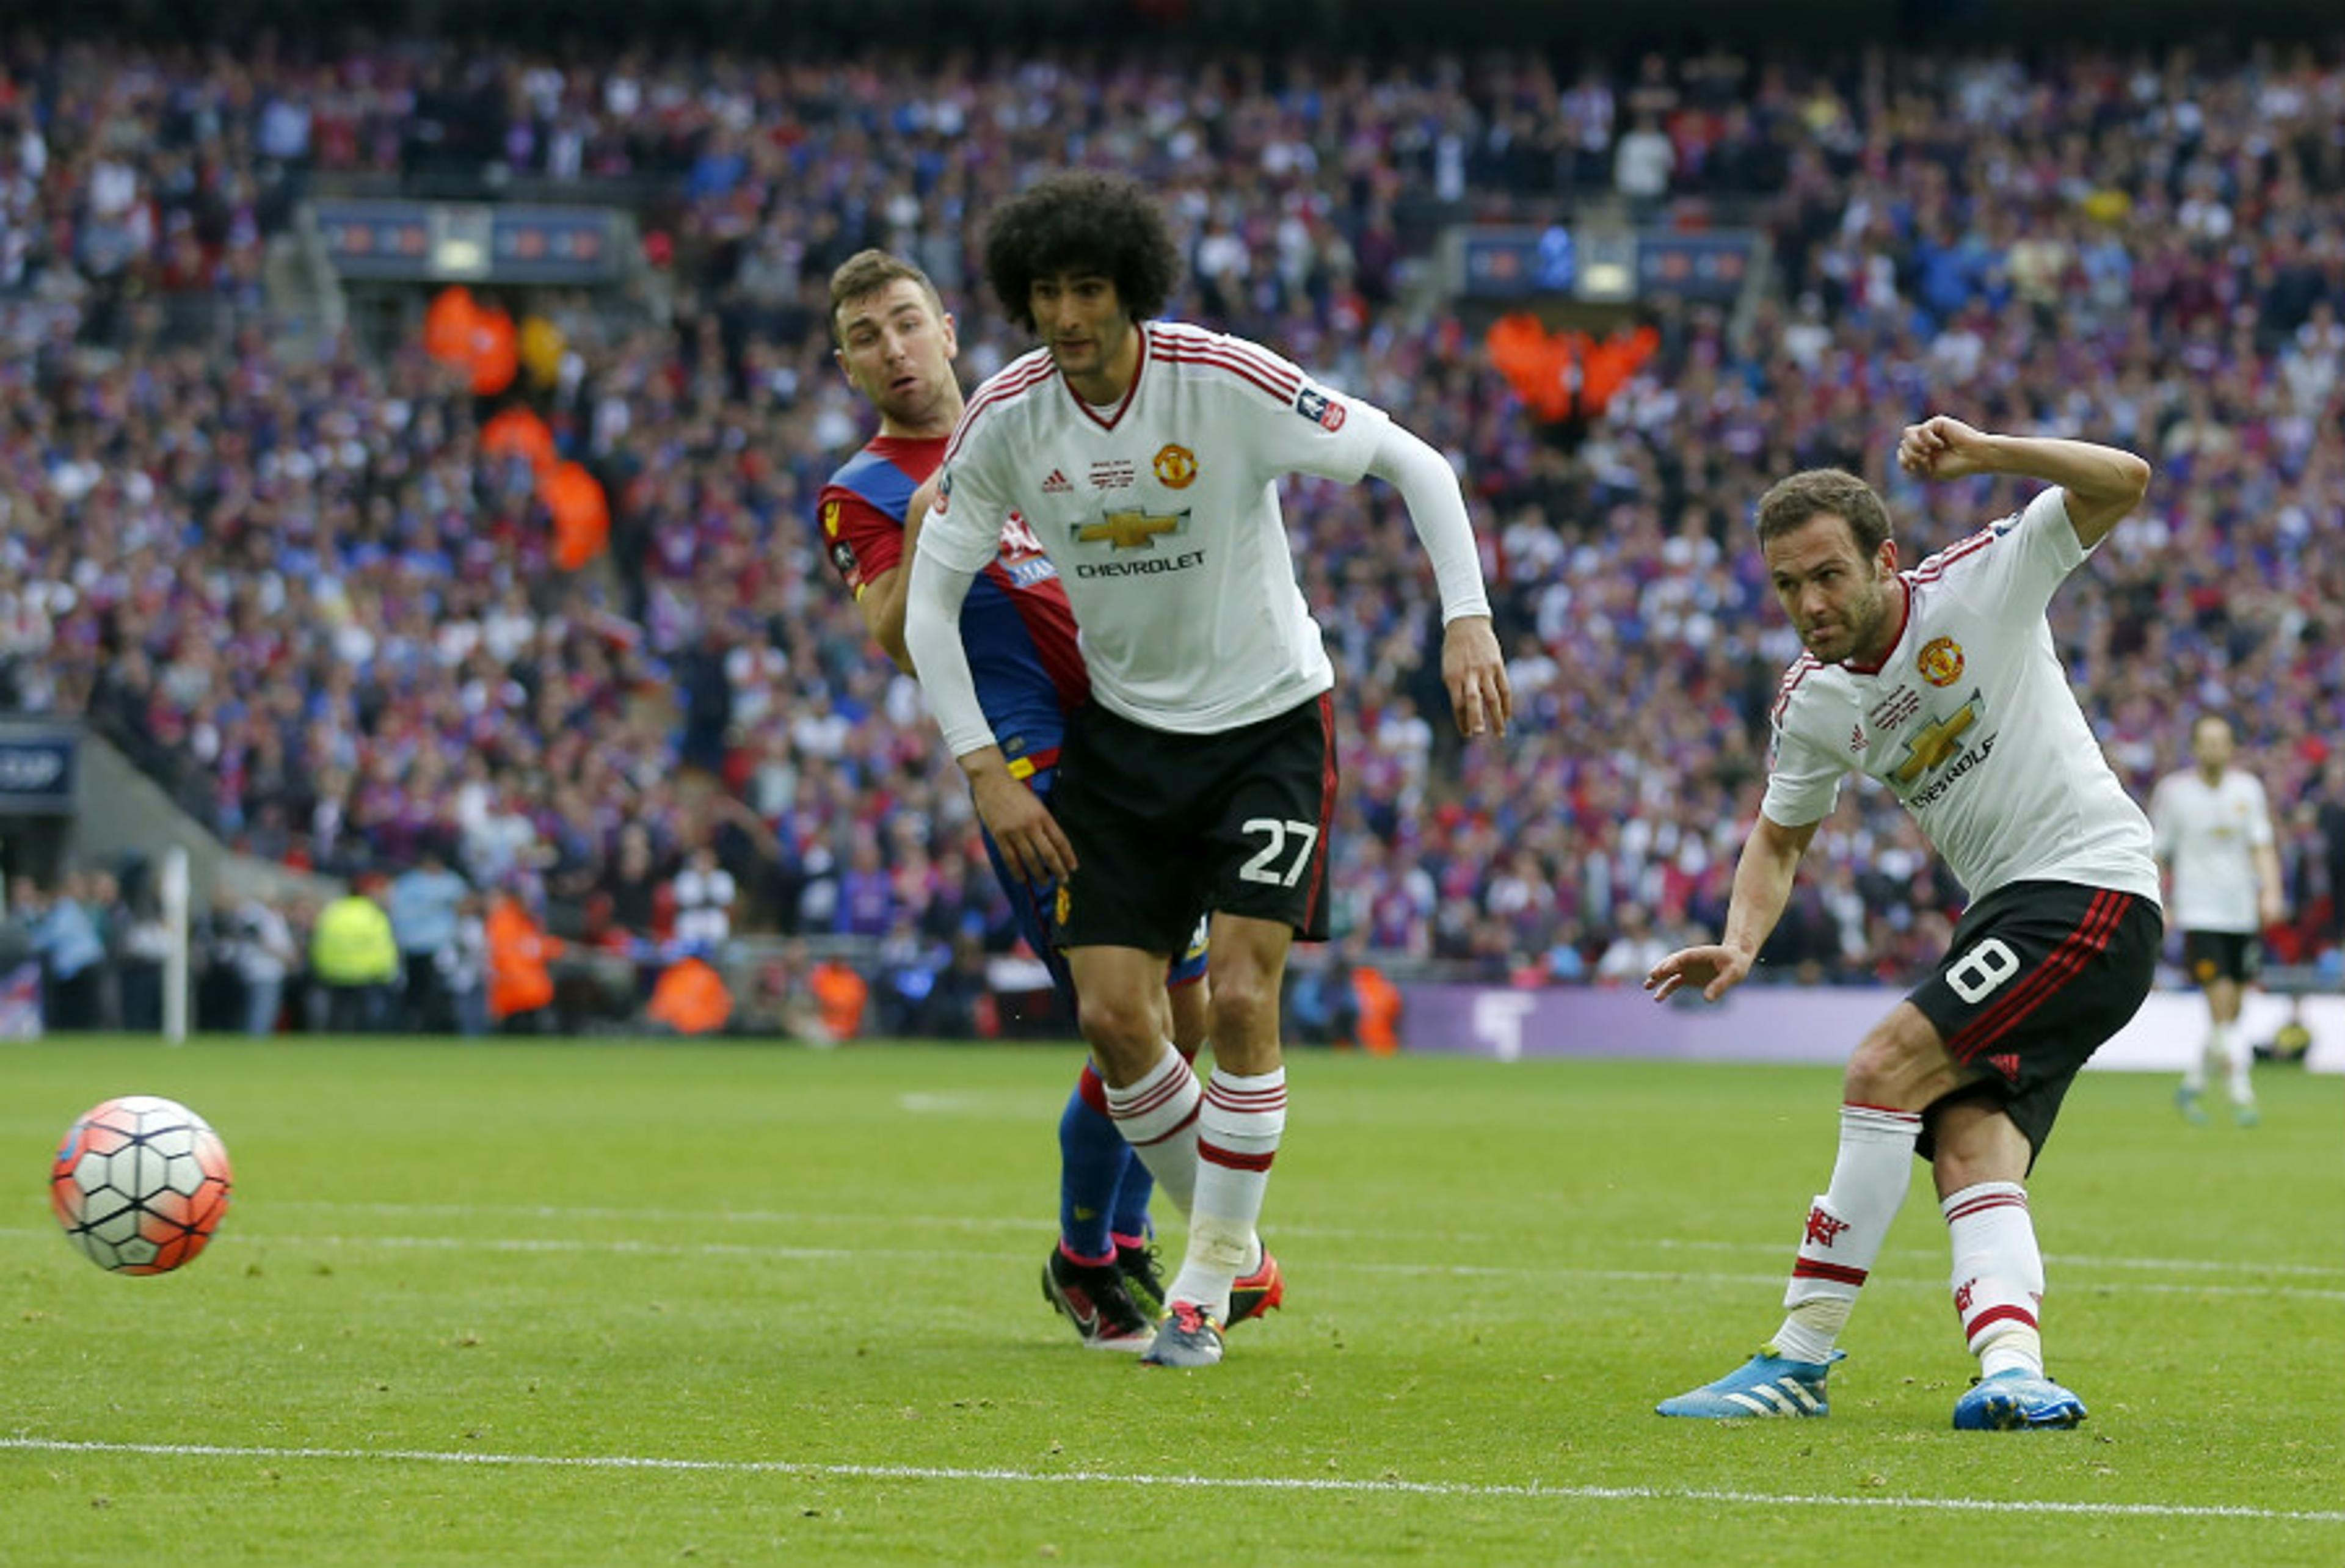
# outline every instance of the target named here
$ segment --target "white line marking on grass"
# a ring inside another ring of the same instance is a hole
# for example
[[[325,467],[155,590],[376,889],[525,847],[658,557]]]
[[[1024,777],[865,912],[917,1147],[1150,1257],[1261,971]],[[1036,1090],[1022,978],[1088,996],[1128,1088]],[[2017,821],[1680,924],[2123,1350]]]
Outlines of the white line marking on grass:
[[[486,1217],[502,1215],[565,1220],[583,1219],[616,1222],[848,1226],[888,1229],[953,1229],[1050,1235],[1054,1221],[1047,1214],[1013,1216],[929,1215],[846,1211],[805,1211],[553,1205],[400,1203],[287,1199],[270,1200],[273,1209],[400,1216]],[[1347,1239],[1421,1240],[1447,1245],[1492,1243],[1511,1239],[1484,1233],[1280,1224],[1279,1235]]]
[[[2046,1253],[2045,1261],[2067,1267],[2182,1272],[2198,1271],[2249,1272],[2323,1278],[2345,1278],[2345,1266],[2261,1261],[2247,1262],[2218,1259],[2112,1257],[2078,1254]],[[1792,1248],[1778,1242],[1661,1239],[1647,1243],[1657,1249],[1787,1253]],[[1885,1256],[1921,1259],[1944,1257],[1943,1249],[1902,1249],[1890,1250]]]
[[[1782,1285],[1784,1273],[1751,1274],[1660,1270],[1644,1270],[1365,1262],[1334,1258],[1314,1264],[1317,1268],[1395,1274],[1468,1278],[1486,1277],[1548,1280],[1559,1278],[1614,1281],[1715,1285]],[[2265,1284],[2198,1284],[2145,1281],[2064,1281],[2069,1291],[2251,1297],[2345,1301],[2345,1290]],[[1946,1285],[1936,1280],[1874,1277],[1867,1288],[1917,1289],[1944,1292]]]
[[[430,1250],[516,1254],[727,1258],[764,1261],[825,1263],[886,1259],[958,1259],[972,1262],[999,1262],[1012,1255],[988,1251],[869,1247],[811,1247],[736,1242],[664,1242],[616,1238],[484,1236],[316,1235],[243,1230],[223,1235],[214,1247],[351,1248],[383,1251]],[[1738,1289],[1782,1285],[1783,1275],[1773,1273],[1366,1261],[1330,1257],[1314,1261],[1315,1270],[1426,1278],[1515,1280],[1529,1281],[1583,1280]],[[2066,1288],[2097,1293],[2234,1297],[2345,1302],[2345,1290],[2273,1284],[2076,1280]],[[1871,1289],[1944,1291],[1943,1282],[1926,1279],[1890,1278],[1873,1280]],[[0,1236],[23,1237],[48,1234],[44,1229],[0,1228]]]
[[[270,1200],[273,1209],[387,1216],[490,1217],[672,1224],[849,1226],[892,1231],[937,1229],[1032,1234],[1051,1222],[1032,1216],[914,1215],[830,1211],[725,1209],[565,1205],[406,1203],[284,1199]],[[2345,1266],[2221,1259],[2109,1257],[2046,1253],[2046,1262],[2067,1268],[2183,1272],[2212,1272],[2345,1279]],[[1279,1236],[1336,1239],[1423,1240],[1450,1247],[1508,1241],[1512,1239],[1466,1231],[1406,1231],[1280,1223]],[[1658,1250],[1721,1251],[1785,1257],[1792,1249],[1782,1242],[1663,1238],[1648,1243]],[[1897,1249],[1884,1256],[1936,1261],[1944,1256],[1943,1249]]]
[[[968,1482],[1020,1484],[1099,1484],[1164,1488],[1345,1494],[1399,1494],[1487,1499],[1721,1503],[1766,1507],[1883,1509],[1905,1511],[2173,1519],[2228,1519],[2275,1522],[2345,1524],[2345,1511],[2275,1509],[2245,1505],[2088,1502],[1971,1498],[1781,1494],[1728,1490],[1370,1480],[1032,1471],[1000,1468],[878,1465],[782,1461],[726,1461],[621,1455],[565,1456],[469,1452],[86,1442],[20,1436],[0,1439],[0,1450],[38,1452],[292,1461],[370,1462],[470,1466],[777,1475],[857,1480]]]

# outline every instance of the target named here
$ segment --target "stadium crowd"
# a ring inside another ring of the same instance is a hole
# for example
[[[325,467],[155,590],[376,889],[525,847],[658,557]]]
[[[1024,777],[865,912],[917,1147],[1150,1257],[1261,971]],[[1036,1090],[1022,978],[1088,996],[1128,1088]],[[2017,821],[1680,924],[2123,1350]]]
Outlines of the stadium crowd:
[[[2294,918],[2276,956],[2335,962],[2345,853],[2345,52],[2272,48],[2233,61],[2071,48],[2040,56],[1871,51],[1828,70],[1721,51],[1556,70],[1536,54],[1415,59],[940,56],[923,64],[635,51],[591,59],[421,46],[176,54],[20,44],[0,55],[1,698],[29,712],[86,712],[247,850],[328,872],[398,874],[439,844],[475,887],[514,891],[575,935],[609,942],[674,936],[694,859],[732,874],[727,928],[865,935],[943,971],[958,941],[1002,923],[964,793],[910,684],[874,653],[813,547],[811,501],[868,419],[828,360],[827,272],[871,243],[912,254],[948,290],[971,382],[1024,349],[969,281],[989,204],[1037,170],[1112,163],[1161,187],[1190,241],[1183,313],[1272,344],[1338,386],[1399,411],[1463,468],[1524,714],[1508,744],[1463,758],[1442,729],[1428,591],[1396,497],[1304,481],[1287,498],[1304,591],[1335,647],[1344,771],[1335,925],[1364,948],[1535,983],[1629,983],[1688,928],[1715,928],[1760,777],[1775,678],[1796,651],[1750,546],[1747,507],[1774,476],[1819,462],[1859,469],[1889,497],[1909,563],[2019,501],[1984,481],[1924,491],[1889,463],[1899,427],[1930,411],[2129,445],[2157,465],[2150,502],[2063,595],[2055,627],[2108,752],[2137,794],[2178,764],[2195,713],[2228,713],[2279,812]],[[535,396],[564,453],[588,464],[612,497],[609,561],[557,572],[523,462],[483,451],[472,390],[420,352],[288,354],[259,316],[266,244],[308,182],[470,160],[554,177],[664,182],[650,247],[663,306],[626,316],[562,296],[531,302],[559,329],[559,362]],[[1773,279],[1748,314],[1652,301],[1660,348],[1604,406],[1543,428],[1490,365],[1474,329],[1409,288],[1434,216],[1538,217],[1614,198],[1660,223],[1751,222],[1771,243]],[[1893,800],[1863,791],[1827,825],[1769,958],[1787,976],[1899,979],[1939,948],[1958,896]],[[158,302],[193,295],[238,307],[191,341]]]

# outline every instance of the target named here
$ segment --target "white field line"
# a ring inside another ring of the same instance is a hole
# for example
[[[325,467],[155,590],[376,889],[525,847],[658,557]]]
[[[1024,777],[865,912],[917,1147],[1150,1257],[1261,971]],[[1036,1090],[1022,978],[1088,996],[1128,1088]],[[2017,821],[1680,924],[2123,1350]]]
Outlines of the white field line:
[[[965,1230],[1030,1235],[1050,1223],[1048,1216],[914,1215],[794,1210],[716,1210],[567,1205],[414,1204],[308,1199],[271,1199],[271,1209],[401,1217],[490,1217],[661,1224],[840,1226],[900,1231]],[[2219,1272],[2345,1280],[2345,1266],[2263,1261],[2242,1263],[2220,1259],[2112,1257],[2049,1253],[2045,1260],[2065,1268],[2124,1270],[2163,1272]],[[1331,1239],[1429,1240],[1446,1247],[1501,1242],[1507,1239],[1465,1231],[1429,1232],[1279,1223],[1277,1235]],[[1646,1243],[1655,1249],[1742,1252],[1772,1257],[1790,1255],[1790,1242],[1659,1239]],[[1900,1248],[1883,1256],[1918,1259],[1942,1259],[1943,1250]]]
[[[1300,1478],[920,1466],[878,1465],[784,1461],[733,1461],[621,1455],[570,1456],[419,1450],[77,1442],[20,1435],[0,1438],[0,1452],[293,1462],[364,1462],[474,1467],[763,1475],[885,1482],[944,1482],[1019,1485],[1078,1484],[1283,1493],[1413,1495],[1491,1500],[1724,1504],[1782,1508],[1863,1508],[1913,1512],[2345,1524],[2345,1511],[2278,1509],[2244,1505],[2087,1502],[1971,1498],[1761,1492],[1731,1490],[1427,1482],[1385,1479]]]
[[[2345,1266],[2261,1261],[2247,1264],[2224,1259],[2115,1257],[2078,1254],[2046,1253],[2046,1263],[2081,1269],[2101,1269],[2185,1272],[2239,1272],[2304,1277],[2345,1279]],[[1790,1246],[1759,1242],[1663,1239],[1648,1244],[1660,1250],[1761,1251],[1790,1252]],[[1915,1258],[1936,1257],[1944,1253],[1904,1248],[1884,1255]]]
[[[823,1263],[878,1259],[998,1262],[1021,1254],[936,1248],[808,1247],[745,1242],[672,1242],[618,1238],[263,1233],[228,1229],[212,1244],[223,1248],[274,1247],[346,1248],[382,1251],[421,1250],[514,1254],[738,1259],[756,1261]],[[1654,1283],[1724,1288],[1782,1285],[1783,1274],[1672,1269],[1624,1270],[1556,1266],[1488,1265],[1363,1261],[1337,1257],[1314,1260],[1315,1270],[1457,1280],[1582,1280],[1608,1283]],[[2345,1302],[2345,1290],[2259,1283],[2187,1283],[2134,1280],[2076,1281],[2069,1288],[2104,1293],[2284,1299]],[[1943,1292],[1945,1285],[1936,1279],[1892,1277],[1872,1282],[1870,1289]],[[0,1228],[0,1237],[32,1237],[48,1233],[40,1229]]]
[[[666,1224],[842,1226],[864,1229],[989,1231],[1048,1237],[1053,1221],[1046,1209],[1022,1216],[914,1215],[834,1210],[694,1209],[652,1207],[402,1203],[271,1199],[272,1209],[386,1216],[482,1217],[485,1216]],[[1377,1227],[1280,1226],[1279,1234],[1338,1239],[1417,1240],[1445,1244],[1499,1243],[1505,1239],[1487,1234],[1455,1231],[1406,1231]]]

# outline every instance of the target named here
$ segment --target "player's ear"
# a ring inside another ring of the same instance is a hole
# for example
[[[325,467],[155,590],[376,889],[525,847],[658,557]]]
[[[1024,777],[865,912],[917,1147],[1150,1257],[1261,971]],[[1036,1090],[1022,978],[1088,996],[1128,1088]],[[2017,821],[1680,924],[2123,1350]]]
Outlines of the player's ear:
[[[941,337],[946,359],[949,360],[956,359],[958,351],[957,323],[955,316],[948,310],[941,315]]]
[[[1877,552],[1876,559],[1879,574],[1884,576],[1893,576],[1898,569],[1898,551],[1896,542],[1893,537],[1883,541]]]

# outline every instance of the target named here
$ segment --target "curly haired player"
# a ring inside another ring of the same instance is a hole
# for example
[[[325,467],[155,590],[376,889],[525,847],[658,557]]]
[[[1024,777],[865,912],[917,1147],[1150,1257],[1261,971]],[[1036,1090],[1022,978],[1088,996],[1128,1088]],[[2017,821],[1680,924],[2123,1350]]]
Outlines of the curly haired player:
[[[1352,482],[1374,473],[1397,486],[1434,565],[1447,621],[1443,667],[1462,733],[1503,730],[1510,702],[1460,484],[1442,455],[1374,408],[1319,385],[1294,365],[1251,342],[1157,319],[1179,275],[1178,251],[1160,208],[1132,180],[1085,172],[1046,178],[998,209],[985,237],[985,268],[992,291],[1043,347],[1012,362],[972,395],[949,448],[912,569],[906,636],[947,741],[969,777],[980,813],[1015,867],[1062,878],[1057,920],[1081,997],[1082,1025],[1117,1123],[1191,1219],[1186,1252],[1147,1361],[1190,1368],[1219,1362],[1233,1281],[1269,1264],[1254,1229],[1285,1119],[1286,1085],[1278,1037],[1280,987],[1291,942],[1326,936],[1325,870],[1335,782],[1329,659],[1295,577],[1274,481],[1292,470]],[[981,712],[954,626],[963,598],[994,554],[994,519],[1016,511],[1067,587],[1095,697],[1070,718],[1058,790],[1048,805],[1016,784],[1002,736]],[[1210,910],[1212,1086],[1204,1089],[1153,1020],[1163,963]]]

